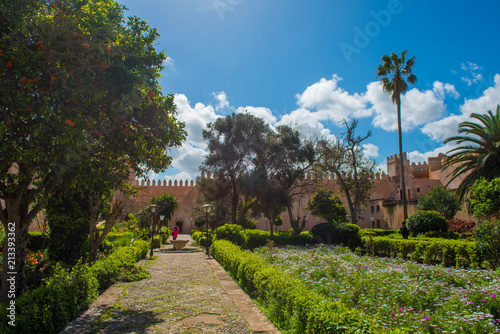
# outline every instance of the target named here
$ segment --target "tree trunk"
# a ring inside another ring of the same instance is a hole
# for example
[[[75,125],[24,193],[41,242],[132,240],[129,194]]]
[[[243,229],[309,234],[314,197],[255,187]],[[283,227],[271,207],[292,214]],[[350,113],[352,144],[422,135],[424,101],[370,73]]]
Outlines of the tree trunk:
[[[337,179],[341,184],[344,191],[350,212],[351,216],[351,221],[350,223],[358,225],[357,224],[357,218],[358,214],[357,209],[353,203],[352,200],[351,195],[349,191],[345,185],[345,183],[341,173],[337,170],[333,172],[336,174]]]
[[[237,183],[235,179],[233,177],[231,181],[232,185],[232,193],[231,212],[231,222],[232,224],[236,224],[237,222],[237,206],[239,198],[238,199]]]
[[[402,192],[402,197],[404,214],[404,218],[405,222],[408,217],[407,205],[406,188],[405,180],[404,163],[403,154],[402,137],[401,114],[401,103],[400,96],[397,96],[396,99],[397,111],[398,131],[399,153],[400,165]]]

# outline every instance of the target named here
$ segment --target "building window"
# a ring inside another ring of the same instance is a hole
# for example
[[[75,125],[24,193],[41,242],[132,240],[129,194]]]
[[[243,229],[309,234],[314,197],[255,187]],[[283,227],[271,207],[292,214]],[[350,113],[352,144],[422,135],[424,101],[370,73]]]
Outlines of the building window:
[[[374,206],[371,206],[371,213],[374,213]]]
[[[417,188],[417,192],[420,192],[420,188]]]
[[[376,212],[380,212],[380,207],[378,204],[376,207]]]

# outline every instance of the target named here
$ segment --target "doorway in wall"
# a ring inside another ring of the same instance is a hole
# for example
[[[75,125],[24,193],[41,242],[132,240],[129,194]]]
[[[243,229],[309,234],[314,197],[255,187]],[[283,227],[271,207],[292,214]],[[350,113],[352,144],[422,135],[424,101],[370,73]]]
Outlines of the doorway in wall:
[[[181,221],[177,221],[175,224],[175,226],[177,226],[179,230],[179,234],[182,234],[183,232],[183,223]]]

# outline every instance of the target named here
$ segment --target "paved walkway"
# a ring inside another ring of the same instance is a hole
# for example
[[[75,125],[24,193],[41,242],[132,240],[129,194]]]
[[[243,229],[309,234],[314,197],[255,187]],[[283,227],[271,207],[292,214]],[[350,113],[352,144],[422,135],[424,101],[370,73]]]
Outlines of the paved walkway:
[[[229,334],[263,333],[279,334],[279,332],[260,311],[251,300],[238,286],[214,259],[208,259],[204,252],[172,252],[156,252],[152,260],[144,260],[140,262],[151,275],[150,279],[135,282],[115,284],[99,297],[83,315],[71,323],[62,333],[100,333],[104,334],[133,333],[202,334],[206,333]],[[190,235],[180,235],[178,239],[190,239]]]

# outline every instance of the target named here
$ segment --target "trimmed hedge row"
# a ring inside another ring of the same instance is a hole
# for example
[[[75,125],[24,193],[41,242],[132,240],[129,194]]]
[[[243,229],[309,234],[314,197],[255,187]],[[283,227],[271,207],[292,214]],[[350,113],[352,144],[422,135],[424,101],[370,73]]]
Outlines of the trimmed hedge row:
[[[80,315],[98,296],[99,289],[125,277],[138,277],[142,278],[147,275],[146,271],[137,268],[134,263],[146,256],[148,249],[148,242],[137,240],[132,247],[121,247],[104,259],[97,262],[91,268],[86,264],[78,263],[70,271],[57,264],[52,276],[43,281],[43,285],[35,289],[24,292],[16,301],[15,320],[15,327],[8,325],[10,312],[5,305],[0,305],[0,333],[58,333],[73,319]]]
[[[267,240],[271,240],[275,244],[281,246],[291,245],[302,246],[311,245],[317,243],[315,239],[307,232],[303,232],[299,235],[279,234],[275,234],[271,236],[268,231],[254,230],[246,230],[245,234],[247,237],[247,249],[253,249],[261,247],[266,246]]]
[[[267,317],[281,330],[288,333],[312,333],[316,334],[329,333],[383,333],[384,329],[379,325],[377,317],[367,319],[358,310],[352,309],[340,302],[335,302],[309,289],[305,283],[286,274],[281,270],[268,266],[264,260],[248,251],[243,251],[237,246],[224,239],[213,242],[212,249],[213,256],[230,274],[248,294],[252,296],[262,308]]]
[[[483,259],[477,246],[476,242],[472,241],[447,239],[438,239],[434,240],[426,239],[398,239],[387,237],[369,237],[365,236],[363,239],[367,252],[377,256],[396,257],[407,259],[427,264],[440,263],[444,266],[449,267],[471,267],[475,268],[481,266]]]

